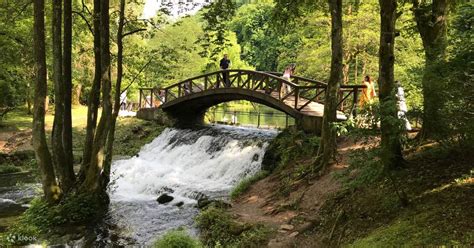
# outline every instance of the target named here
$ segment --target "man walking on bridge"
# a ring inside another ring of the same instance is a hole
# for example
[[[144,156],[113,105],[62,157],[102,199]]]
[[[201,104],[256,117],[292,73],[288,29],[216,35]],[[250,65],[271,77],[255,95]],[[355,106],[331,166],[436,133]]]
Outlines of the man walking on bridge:
[[[220,69],[223,70],[227,70],[229,67],[231,62],[228,58],[228,55],[226,54],[224,54],[224,56],[220,61]],[[224,86],[226,87],[230,87],[229,74],[229,72],[225,71],[223,72],[223,76]]]

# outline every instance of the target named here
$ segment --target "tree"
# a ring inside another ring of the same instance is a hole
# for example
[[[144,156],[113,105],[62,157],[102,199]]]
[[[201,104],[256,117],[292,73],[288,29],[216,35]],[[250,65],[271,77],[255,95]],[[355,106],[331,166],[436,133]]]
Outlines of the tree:
[[[39,166],[42,179],[42,185],[46,201],[53,203],[58,200],[60,191],[56,181],[55,174],[50,153],[46,141],[44,126],[45,108],[45,104],[47,92],[46,65],[44,17],[44,0],[34,0],[34,43],[35,63],[36,75],[35,86],[34,107],[33,130],[33,145],[37,162]]]
[[[397,115],[397,102],[395,98],[394,60],[395,62],[394,47],[396,32],[395,26],[397,18],[397,0],[379,0],[381,23],[379,55],[379,87],[380,91],[379,95],[381,112],[381,136],[382,160],[386,168],[392,169],[400,166],[403,159],[401,151],[400,136],[400,122]]]
[[[423,42],[425,54],[425,68],[422,81],[423,91],[423,125],[421,133],[421,137],[426,138],[434,137],[438,129],[437,121],[439,120],[443,92],[442,91],[442,85],[445,81],[443,77],[436,72],[436,64],[443,62],[446,58],[447,38],[447,18],[450,1],[446,0],[433,0],[430,4],[426,1],[413,0],[414,15],[418,30]]]
[[[339,85],[342,79],[343,57],[342,23],[342,0],[328,0],[330,13],[331,13],[331,48],[332,52],[331,65],[331,70],[325,94],[325,99],[324,112],[322,126],[321,140],[318,152],[317,167],[324,169],[330,161],[335,155],[337,147],[336,140],[336,131],[333,125],[337,120],[337,109]]]

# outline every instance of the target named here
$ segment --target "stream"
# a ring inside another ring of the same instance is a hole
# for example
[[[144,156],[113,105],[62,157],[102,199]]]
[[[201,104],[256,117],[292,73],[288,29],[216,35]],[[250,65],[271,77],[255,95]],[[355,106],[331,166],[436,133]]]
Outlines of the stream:
[[[200,212],[196,205],[198,200],[203,198],[216,199],[227,199],[232,188],[244,178],[252,175],[259,171],[268,142],[277,135],[277,131],[223,126],[216,125],[193,129],[180,129],[168,128],[164,131],[150,143],[144,146],[136,156],[125,159],[115,160],[112,165],[111,182],[109,186],[110,205],[108,217],[104,221],[93,233],[95,246],[104,246],[111,245],[126,246],[133,245],[148,246],[153,244],[155,240],[168,231],[183,226],[192,235],[197,235],[198,231],[193,226],[193,219]],[[19,200],[15,196],[28,193],[29,198],[35,191],[31,190],[38,185],[31,185],[26,187],[24,191],[11,186],[11,190],[0,191],[0,200]],[[173,197],[172,201],[165,204],[158,204],[157,199],[162,193]],[[84,240],[72,243],[80,245]]]

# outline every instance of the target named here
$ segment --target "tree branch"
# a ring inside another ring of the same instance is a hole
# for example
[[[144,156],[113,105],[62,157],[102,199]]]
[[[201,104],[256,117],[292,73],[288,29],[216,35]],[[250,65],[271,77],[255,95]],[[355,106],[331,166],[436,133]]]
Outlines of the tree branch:
[[[123,38],[124,38],[129,35],[131,35],[138,32],[146,31],[148,29],[144,28],[140,28],[142,29],[137,29],[123,34],[122,37]]]
[[[80,16],[85,22],[88,27],[89,31],[93,34],[94,34],[94,32],[92,28],[92,27],[87,19],[81,12],[73,11],[71,12],[73,13]]]

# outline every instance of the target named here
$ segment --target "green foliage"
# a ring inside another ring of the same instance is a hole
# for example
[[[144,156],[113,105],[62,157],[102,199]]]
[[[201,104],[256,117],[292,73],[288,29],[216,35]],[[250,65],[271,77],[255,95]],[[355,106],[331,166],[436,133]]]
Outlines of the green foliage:
[[[141,120],[134,118],[120,118],[117,123],[115,139],[114,154],[124,156],[133,156],[137,154],[144,145],[149,143],[159,135],[166,127],[151,121],[147,121]]]
[[[346,177],[346,186],[349,188],[356,188],[362,185],[370,184],[380,179],[384,174],[384,167],[382,162],[380,159],[380,155],[381,151],[380,148],[376,148],[372,149],[362,149],[356,151],[350,155],[350,167],[344,173]],[[356,176],[349,176],[352,172]]]
[[[201,240],[206,247],[261,247],[267,242],[271,234],[271,230],[264,226],[260,225],[241,224],[233,220],[229,213],[222,209],[210,207],[200,213],[196,218],[196,222],[201,231]]]
[[[454,20],[450,43],[450,54],[447,63],[441,63],[436,65],[435,73],[443,73],[444,80],[440,89],[443,95],[441,114],[441,119],[437,121],[438,139],[444,143],[459,144],[470,148],[474,147],[474,112],[471,110],[474,109],[474,46],[472,41],[474,34],[473,26],[474,14],[474,3],[468,3],[459,7],[459,12]]]
[[[227,28],[228,22],[231,19],[235,12],[236,6],[232,0],[217,0],[205,7],[202,16],[204,21],[203,30],[204,32],[198,41],[201,45],[203,49],[200,55],[205,58],[209,59],[206,70],[212,69],[210,68],[217,63],[220,58],[219,57],[225,49],[231,45],[230,40],[227,38],[228,34]]]
[[[314,135],[309,135],[300,130],[293,128],[289,128],[280,133],[276,138],[272,140],[265,154],[262,164],[262,169],[272,171],[277,168],[283,169],[290,161],[295,161],[302,158],[311,156],[316,154],[319,146],[320,138]]]
[[[239,196],[246,192],[250,187],[251,185],[260,180],[268,176],[270,172],[264,170],[257,172],[255,175],[245,178],[241,181],[240,181],[238,185],[233,188],[230,195],[231,195],[231,199],[235,199]]]
[[[174,231],[167,232],[165,235],[155,242],[154,247],[157,248],[198,248],[202,247],[202,246],[199,241],[189,236],[185,231],[181,230],[172,230]]]
[[[21,170],[20,168],[14,165],[10,164],[4,164],[0,165],[0,174],[4,174],[11,173],[20,172]]]
[[[61,200],[60,204],[56,205],[50,205],[40,198],[34,199],[30,204],[30,206],[21,217],[17,225],[10,227],[4,237],[6,240],[2,241],[12,245],[24,245],[36,241],[41,237],[55,231],[54,229],[59,228],[63,225],[83,225],[88,224],[96,220],[101,214],[101,207],[94,196],[90,195],[80,195],[72,194]],[[17,237],[31,237],[29,238],[19,238]]]

